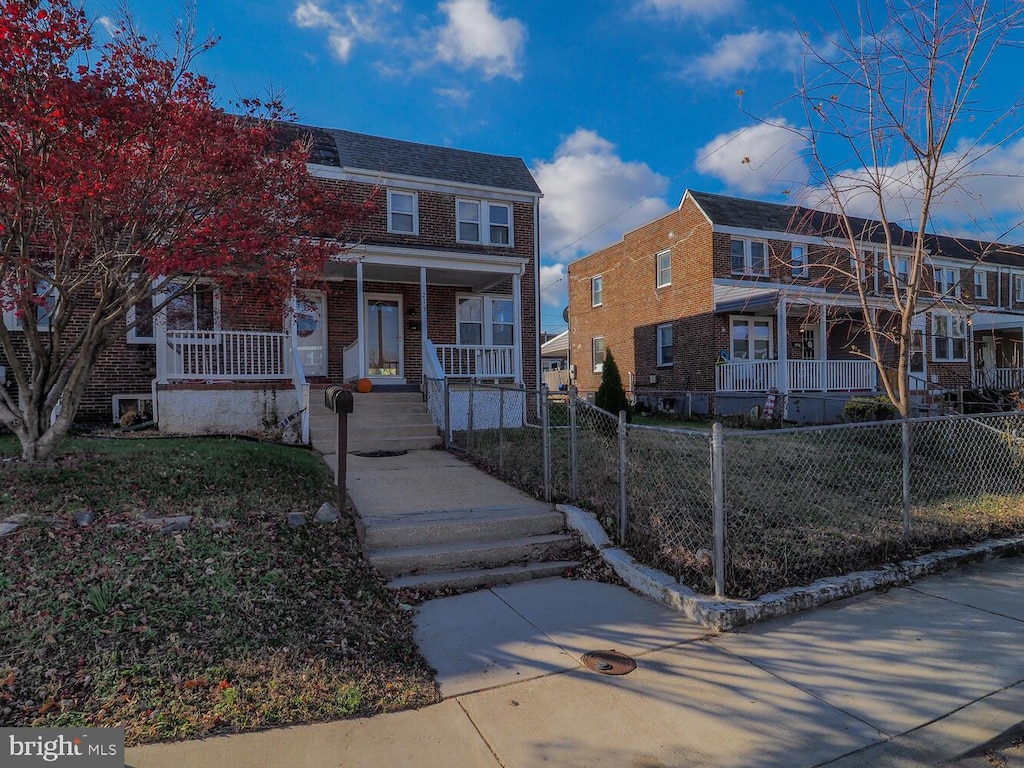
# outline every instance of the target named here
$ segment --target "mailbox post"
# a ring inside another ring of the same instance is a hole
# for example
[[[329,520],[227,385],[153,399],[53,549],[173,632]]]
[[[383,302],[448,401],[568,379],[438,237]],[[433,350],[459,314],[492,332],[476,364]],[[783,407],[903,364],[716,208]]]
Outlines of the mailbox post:
[[[336,482],[338,489],[338,500],[341,505],[345,504],[347,462],[347,436],[348,414],[352,413],[354,408],[354,400],[351,392],[338,386],[329,386],[325,391],[325,404],[328,409],[335,413],[337,418],[336,431]]]

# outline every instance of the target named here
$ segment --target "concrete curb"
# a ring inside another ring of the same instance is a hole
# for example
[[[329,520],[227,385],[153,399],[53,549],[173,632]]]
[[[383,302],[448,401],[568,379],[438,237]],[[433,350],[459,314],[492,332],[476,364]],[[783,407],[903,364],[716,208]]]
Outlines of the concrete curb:
[[[699,594],[662,572],[639,563],[626,551],[613,545],[594,513],[569,505],[559,504],[556,508],[565,515],[567,526],[578,534],[583,541],[598,551],[620,578],[637,591],[685,615],[690,619],[714,631],[725,631],[814,607],[882,587],[904,585],[918,578],[973,562],[1024,553],[1024,537],[990,540],[974,546],[933,553],[871,571],[863,571],[818,580],[806,586],[789,588],[748,601],[716,598]]]

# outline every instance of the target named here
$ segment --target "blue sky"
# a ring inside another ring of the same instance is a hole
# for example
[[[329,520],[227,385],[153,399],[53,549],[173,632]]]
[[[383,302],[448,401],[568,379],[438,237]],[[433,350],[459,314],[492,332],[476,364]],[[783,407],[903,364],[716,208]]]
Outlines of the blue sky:
[[[196,68],[216,82],[220,102],[281,88],[302,122],[408,140],[523,157],[542,187],[542,328],[563,330],[564,265],[675,207],[686,188],[771,200],[786,200],[786,192],[807,182],[807,164],[792,128],[801,126],[802,109],[791,97],[798,85],[806,40],[822,48],[839,27],[831,4],[815,0],[589,0],[197,0],[197,32],[220,36],[220,44],[199,59]],[[999,148],[986,160],[1000,182],[984,195],[1019,216],[1024,187],[1014,176],[1024,157],[1024,141]],[[132,11],[141,30],[166,36],[182,9],[178,0],[132,0]],[[87,11],[100,20],[99,38],[117,4],[87,0]],[[996,61],[995,78],[1007,82],[1022,62]],[[971,215],[953,215],[950,227],[966,226]],[[836,4],[852,10],[853,1]]]

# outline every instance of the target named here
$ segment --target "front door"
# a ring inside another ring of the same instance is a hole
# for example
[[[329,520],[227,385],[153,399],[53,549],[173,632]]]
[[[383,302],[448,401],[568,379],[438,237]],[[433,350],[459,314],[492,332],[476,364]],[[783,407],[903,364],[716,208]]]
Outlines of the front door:
[[[365,344],[367,375],[372,378],[401,378],[403,374],[403,323],[401,295],[369,294],[366,297],[366,346]]]
[[[327,332],[325,294],[321,291],[306,291],[295,298],[294,319],[298,351],[306,376],[327,376],[326,352],[327,348]]]

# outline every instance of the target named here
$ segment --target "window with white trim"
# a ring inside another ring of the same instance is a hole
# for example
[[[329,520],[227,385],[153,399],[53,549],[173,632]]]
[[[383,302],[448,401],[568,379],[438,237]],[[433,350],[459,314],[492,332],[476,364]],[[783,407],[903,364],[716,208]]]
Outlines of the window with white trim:
[[[220,329],[220,290],[208,280],[201,280],[189,286],[183,286],[172,283],[151,295],[147,302],[148,306],[135,305],[127,310],[126,323],[132,327],[127,333],[127,343],[155,344],[154,325],[156,313],[152,309],[165,303],[170,295],[174,295],[159,314],[164,317],[167,331],[212,331]]]
[[[808,265],[808,256],[806,246],[795,244],[791,246],[791,277],[804,278],[808,277],[809,272]]]
[[[671,366],[673,363],[673,328],[672,323],[657,325],[657,366]]]
[[[772,359],[772,334],[773,322],[771,318],[740,317],[731,317],[730,324],[731,360],[765,360]]]
[[[977,299],[987,300],[988,296],[988,271],[984,270],[975,270],[973,278],[974,288],[974,298]]]
[[[474,200],[460,199],[456,201],[457,225],[457,241],[459,242],[506,246],[513,246],[512,205],[505,203],[496,203],[484,200]]]
[[[959,269],[943,267],[934,269],[935,291],[938,295],[960,297],[960,273]]]
[[[731,241],[731,270],[733,274],[756,275],[768,275],[768,244],[764,241],[733,237]]]
[[[418,235],[418,197],[416,192],[396,190],[388,190],[388,231],[394,233]]]
[[[34,308],[30,307],[28,311],[34,313],[36,322],[36,328],[43,331],[50,330],[50,319],[56,307],[58,296],[57,288],[47,280],[41,280],[36,284],[35,291]],[[8,330],[24,331],[26,316],[19,317],[17,309],[12,308],[3,310],[3,321]]]
[[[592,350],[593,372],[598,373],[602,373],[605,354],[604,337],[594,337],[592,340]]]
[[[672,277],[671,250],[666,250],[656,254],[656,287],[661,288],[671,285]]]
[[[504,296],[462,296],[457,298],[457,343],[462,345],[483,346],[512,346],[514,342],[514,319],[512,298]]]
[[[896,285],[899,289],[905,287],[909,281],[909,259],[906,257],[893,256],[893,263],[895,270]],[[882,254],[879,255],[882,264],[886,279],[886,283],[891,286],[893,281],[893,276],[888,259]]]
[[[119,424],[125,416],[134,412],[139,421],[146,421],[152,419],[153,411],[152,394],[117,394],[112,396],[112,423]]]
[[[967,359],[967,322],[964,316],[953,313],[946,313],[938,312],[932,314],[933,356],[934,360],[953,361],[962,361]]]
[[[1012,296],[1014,304],[1024,304],[1024,275],[1018,274],[1012,274],[1013,288]]]
[[[603,275],[597,275],[591,279],[592,306],[597,307],[603,304]]]

